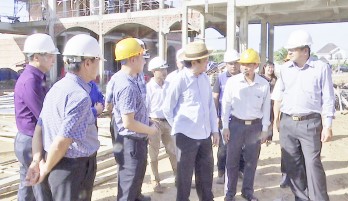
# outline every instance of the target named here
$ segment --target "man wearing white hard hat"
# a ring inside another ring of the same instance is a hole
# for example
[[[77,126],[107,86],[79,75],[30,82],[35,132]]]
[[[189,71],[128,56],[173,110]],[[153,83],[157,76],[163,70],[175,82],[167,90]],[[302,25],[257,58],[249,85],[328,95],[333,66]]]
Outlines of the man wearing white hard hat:
[[[277,118],[276,124],[279,129],[282,152],[286,172],[291,181],[291,188],[295,196],[295,201],[307,201],[311,200],[320,201],[329,201],[327,189],[325,172],[323,168],[320,156],[323,142],[331,141],[332,135],[332,120],[334,117],[334,95],[331,71],[329,65],[319,60],[314,60],[310,55],[310,50],[312,43],[312,38],[306,31],[300,30],[296,30],[290,34],[287,43],[285,47],[288,51],[290,61],[286,62],[280,70],[280,73],[272,94],[272,99],[275,101],[274,106],[274,117]]]
[[[96,78],[99,72],[99,62],[104,59],[98,43],[96,39],[86,34],[78,34],[68,40],[63,53],[68,72],[65,76],[53,86],[46,96],[34,134],[33,145],[33,161],[41,162],[37,166],[33,166],[28,173],[27,177],[29,185],[39,183],[47,177],[52,195],[54,200],[91,200],[93,185],[96,173],[96,154],[100,145],[94,116],[91,108],[92,104],[89,94],[91,88],[88,83]],[[40,152],[43,147],[44,153]]]
[[[224,61],[226,65],[226,70],[217,76],[218,78],[214,85],[213,90],[213,95],[214,101],[217,111],[218,117],[219,129],[222,129],[221,120],[221,103],[223,95],[226,82],[231,77],[240,73],[240,65],[238,62],[240,58],[239,54],[235,49],[230,51],[226,51],[224,55]],[[220,140],[217,156],[218,177],[217,184],[224,184],[225,173],[226,161],[226,147],[224,144],[223,140]],[[243,174],[244,164],[244,160],[242,156],[241,157],[239,167],[240,173],[241,178]]]
[[[47,191],[48,185],[44,182],[33,187],[25,185],[25,179],[28,169],[31,164],[38,163],[39,161],[32,161],[32,139],[35,127],[41,111],[43,102],[48,89],[46,85],[46,74],[52,67],[55,61],[55,55],[59,53],[53,42],[51,37],[49,35],[39,33],[31,35],[26,39],[23,52],[25,53],[29,61],[21,75],[16,82],[14,98],[16,125],[17,123],[18,132],[15,139],[14,150],[20,164],[20,183],[17,196],[19,201],[46,200],[52,200],[50,193]]]
[[[146,101],[148,106],[149,116],[152,122],[158,126],[159,130],[158,135],[150,136],[149,147],[149,154],[151,170],[151,178],[153,185],[154,192],[163,193],[163,189],[160,183],[160,178],[158,170],[158,158],[161,140],[169,157],[170,162],[175,176],[176,175],[177,163],[176,165],[175,146],[173,140],[171,136],[171,128],[169,124],[165,118],[162,110],[162,106],[164,101],[165,95],[165,91],[168,86],[168,82],[165,81],[167,74],[167,70],[168,66],[164,60],[159,57],[155,57],[148,63],[148,71],[151,71],[155,76],[146,84],[147,97]]]

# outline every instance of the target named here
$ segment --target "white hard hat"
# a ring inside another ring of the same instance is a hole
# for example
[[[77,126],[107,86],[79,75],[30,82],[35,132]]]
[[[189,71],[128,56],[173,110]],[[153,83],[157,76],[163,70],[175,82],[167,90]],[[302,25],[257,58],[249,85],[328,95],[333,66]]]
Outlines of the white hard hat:
[[[141,40],[137,38],[135,38],[143,49],[144,51],[143,52],[143,56],[145,59],[149,59],[150,57],[150,53],[149,55],[147,48],[146,50],[146,46],[145,43]]]
[[[288,39],[287,43],[285,47],[286,49],[290,49],[299,47],[308,46],[310,47],[311,46],[313,42],[312,43],[312,38],[309,34],[309,33],[303,30],[296,30],[291,33]]]
[[[27,39],[25,40],[23,52],[29,54],[40,53],[59,54],[61,54],[55,46],[52,39],[49,35],[40,33],[35,33],[37,34],[33,34],[27,37]]]
[[[168,66],[164,60],[159,57],[155,57],[152,59],[151,60],[148,65],[148,71],[153,71],[151,70],[162,68],[160,69],[164,68],[168,68]]]
[[[64,49],[63,55],[66,56],[75,56],[92,57],[96,57],[102,59],[103,59],[103,57],[99,44],[96,39],[89,35],[83,34],[78,34],[69,39]]]
[[[239,60],[240,58],[240,57],[239,53],[235,50],[229,50],[231,51],[226,51],[224,55],[224,62],[234,62]]]
[[[181,62],[182,61],[184,60],[180,58],[179,55],[181,55],[184,51],[184,49],[183,48],[179,49],[176,53],[176,60]]]

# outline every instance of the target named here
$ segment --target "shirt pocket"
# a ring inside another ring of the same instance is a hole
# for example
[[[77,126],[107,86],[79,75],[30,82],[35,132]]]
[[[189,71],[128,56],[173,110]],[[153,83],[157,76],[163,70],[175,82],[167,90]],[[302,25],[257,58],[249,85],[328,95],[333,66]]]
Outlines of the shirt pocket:
[[[263,104],[264,96],[262,92],[261,91],[257,91],[257,92],[251,95],[251,105],[254,109],[261,110]]]

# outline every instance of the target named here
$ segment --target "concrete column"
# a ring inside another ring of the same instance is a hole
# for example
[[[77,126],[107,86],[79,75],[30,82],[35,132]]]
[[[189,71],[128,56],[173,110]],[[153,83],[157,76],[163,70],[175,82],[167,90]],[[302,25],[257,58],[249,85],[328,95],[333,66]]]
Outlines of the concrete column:
[[[67,9],[67,1],[63,1],[63,17],[67,17],[68,16]]]
[[[244,8],[241,15],[240,24],[239,38],[240,40],[240,52],[242,52],[248,48],[248,12],[247,8]]]
[[[273,61],[274,51],[274,25],[270,23],[268,23],[268,59],[272,61]]]
[[[105,9],[105,5],[104,0],[99,0],[99,4],[98,9],[99,7],[99,12],[98,12],[100,16],[104,14]]]
[[[200,28],[201,32],[200,34],[202,38],[202,41],[205,42],[205,13],[200,13]]]
[[[99,45],[102,52],[102,55],[104,55],[104,41],[103,24],[103,18],[104,4],[104,0],[99,0]],[[99,71],[100,83],[100,88],[103,89],[104,83],[104,66],[105,62],[101,60],[99,66]]]
[[[261,22],[261,35],[260,46],[261,46],[259,51],[261,62],[260,69],[266,61],[267,49],[267,21],[264,19],[262,19]]]
[[[159,17],[159,24],[158,41],[158,56],[163,59],[165,59],[165,38],[163,19],[164,21],[162,14],[160,14]],[[163,13],[162,11],[161,13]]]
[[[48,0],[48,10],[49,14],[48,21],[49,34],[52,38],[55,44],[56,44],[56,40],[55,36],[54,27],[56,19],[56,1],[54,0]],[[51,69],[49,73],[50,73],[50,83],[53,84],[57,79],[57,64],[55,61],[55,63]]]
[[[182,47],[185,47],[187,43],[188,33],[188,8],[185,2],[182,3],[184,3],[182,7]]]
[[[235,0],[229,0],[231,1],[227,1],[227,20],[226,24],[227,32],[226,31],[227,42],[226,46],[227,50],[235,49],[236,47],[236,15],[235,4]]]
[[[164,9],[164,0],[159,0],[159,7],[160,9]]]
[[[137,0],[136,5],[136,10],[139,11],[141,10],[141,7],[140,0]]]

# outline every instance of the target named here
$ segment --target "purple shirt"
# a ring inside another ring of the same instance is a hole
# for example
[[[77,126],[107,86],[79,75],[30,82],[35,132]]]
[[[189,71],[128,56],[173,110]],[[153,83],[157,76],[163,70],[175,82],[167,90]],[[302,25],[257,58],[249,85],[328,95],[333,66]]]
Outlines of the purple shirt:
[[[18,79],[15,86],[14,93],[15,117],[18,131],[29,136],[33,136],[33,134],[39,115],[41,111],[44,99],[47,92],[46,84],[46,75],[38,69],[30,65],[26,65],[26,68]]]

